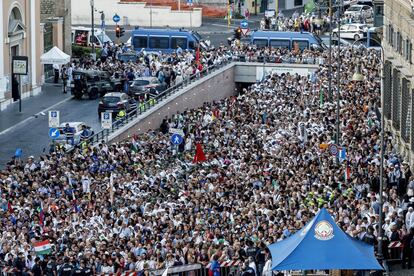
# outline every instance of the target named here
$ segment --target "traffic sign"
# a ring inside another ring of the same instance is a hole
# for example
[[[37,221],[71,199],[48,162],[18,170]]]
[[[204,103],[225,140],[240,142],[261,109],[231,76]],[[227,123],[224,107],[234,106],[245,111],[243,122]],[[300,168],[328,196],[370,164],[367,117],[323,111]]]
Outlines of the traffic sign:
[[[60,134],[59,129],[55,128],[50,128],[49,131],[49,137],[53,139],[55,139],[59,138]]]
[[[177,134],[183,137],[184,135],[184,131],[182,129],[174,128],[169,128],[169,133],[172,134]]]
[[[171,137],[171,142],[175,145],[180,145],[183,141],[183,139],[181,135],[177,134],[173,134]]]
[[[112,127],[112,113],[108,112],[105,112],[101,113],[101,125],[102,129],[111,129]]]
[[[247,29],[248,27],[248,21],[246,20],[242,20],[240,23],[240,27],[243,29]]]
[[[48,112],[49,116],[48,122],[49,128],[55,128],[59,127],[60,123],[60,112],[58,111],[50,111]]]
[[[116,24],[117,23],[120,21],[120,16],[116,14],[113,16],[113,20]]]
[[[339,151],[338,146],[335,144],[330,144],[328,148],[332,156],[337,156]]]
[[[243,36],[247,36],[248,32],[249,34],[250,29],[246,28],[248,29],[242,28],[241,31],[243,35]]]

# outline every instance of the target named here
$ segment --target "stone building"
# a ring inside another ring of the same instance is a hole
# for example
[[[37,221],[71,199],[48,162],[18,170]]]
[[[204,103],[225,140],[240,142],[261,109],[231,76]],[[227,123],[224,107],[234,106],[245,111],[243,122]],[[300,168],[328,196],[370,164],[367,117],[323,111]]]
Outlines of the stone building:
[[[42,67],[40,64],[40,56],[43,52],[43,30],[40,23],[40,2],[37,0],[0,0],[0,14],[2,18],[0,21],[0,36],[2,40],[0,44],[0,109],[4,108],[13,102],[12,91],[19,89],[22,98],[37,94],[41,91],[42,77]],[[17,77],[18,83],[12,81],[12,58],[15,56],[28,56],[28,75]]]
[[[44,26],[44,38],[45,52],[54,46],[60,47],[60,49],[69,54],[71,54],[71,0],[40,0],[41,14],[41,21]]]
[[[388,127],[395,135],[399,149],[410,162],[414,165],[414,115],[413,117],[414,102],[413,98],[414,94],[413,77],[414,73],[413,56],[414,28],[414,23],[413,0],[384,0],[384,38],[382,42],[385,60],[383,74],[384,74],[383,103],[384,113]]]

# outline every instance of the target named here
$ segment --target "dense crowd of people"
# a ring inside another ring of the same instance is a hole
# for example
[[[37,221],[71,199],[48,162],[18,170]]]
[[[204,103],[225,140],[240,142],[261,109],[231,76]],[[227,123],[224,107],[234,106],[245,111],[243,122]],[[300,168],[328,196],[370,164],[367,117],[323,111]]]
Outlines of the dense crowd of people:
[[[327,10],[320,13],[318,11],[310,13],[300,13],[296,11],[290,16],[286,16],[281,12],[263,17],[260,22],[260,30],[266,30],[281,31],[310,32],[320,34],[329,30],[330,20],[331,19]],[[359,23],[364,24],[372,21],[372,17],[361,13],[355,14],[342,14],[340,18],[341,24]],[[335,27],[339,17],[337,9],[332,15],[332,23]]]
[[[326,207],[343,230],[351,236],[377,246],[379,210],[379,123],[377,113],[380,97],[379,54],[371,49],[357,53],[351,47],[334,52],[334,75],[337,59],[341,58],[340,137],[335,137],[335,108],[328,93],[328,70],[325,62],[320,62],[319,70],[308,76],[293,74],[270,74],[260,82],[232,97],[205,104],[199,108],[184,111],[164,120],[159,128],[118,143],[93,145],[67,153],[59,151],[22,161],[14,160],[0,173],[1,212],[0,255],[3,266],[13,268],[20,273],[39,275],[99,274],[135,271],[147,276],[150,270],[195,263],[217,267],[217,263],[233,260],[241,262],[241,270],[258,275],[270,275],[270,255],[266,246],[287,237],[304,226],[321,207]],[[414,178],[408,165],[401,160],[394,146],[391,133],[387,133],[385,163],[384,222],[384,252],[388,254],[387,241],[403,241],[405,264],[411,267],[414,220]],[[182,52],[171,55],[145,55],[141,61],[124,65],[112,54],[95,64],[87,60],[74,66],[112,70],[117,67],[127,73],[132,69],[134,75],[153,74],[166,67],[182,73],[198,70],[194,53]],[[199,60],[202,66],[221,62],[241,53],[261,56],[245,45],[231,49],[223,46],[212,52],[203,54]],[[320,146],[337,140],[347,149],[346,160],[339,162]],[[171,144],[168,132],[170,127],[183,129],[185,135],[183,143],[177,148]],[[48,240],[52,247],[52,255],[36,255],[34,243]],[[201,163],[193,163],[195,144],[201,144],[207,160]],[[364,82],[351,82],[354,67],[359,61],[364,78]],[[325,54],[305,51],[286,53],[290,55],[323,58]],[[279,50],[266,49],[263,54],[275,53]]]

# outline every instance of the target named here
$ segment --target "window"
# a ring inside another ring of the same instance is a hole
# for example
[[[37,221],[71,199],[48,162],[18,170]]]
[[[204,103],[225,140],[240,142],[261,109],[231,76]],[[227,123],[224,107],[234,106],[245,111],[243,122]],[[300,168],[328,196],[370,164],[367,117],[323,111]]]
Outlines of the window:
[[[302,6],[303,4],[303,0],[294,0],[294,6]],[[275,0],[277,1],[279,0]]]
[[[407,49],[407,59],[410,64],[412,64],[412,43],[413,42],[409,41]]]
[[[396,49],[398,53],[402,54],[402,36],[400,32],[397,32],[396,35]]]
[[[383,5],[377,5],[376,8],[376,15],[381,16],[385,15],[384,14],[384,9]]]
[[[148,48],[148,38],[145,36],[134,36],[133,39],[133,44],[134,48]]]
[[[293,43],[292,43],[294,50],[297,46],[300,50],[303,50],[309,48],[309,42],[307,41],[293,40]]]
[[[253,42],[253,44],[260,48],[265,47],[269,46],[268,45],[268,43],[267,39],[254,39]]]
[[[183,49],[187,49],[187,38],[183,37],[171,37],[171,49],[176,49],[177,47],[178,46]]]
[[[290,41],[288,40],[281,40],[271,39],[270,42],[270,47],[277,48],[284,48],[289,49],[290,47]]]
[[[149,40],[149,48],[154,49],[168,49],[169,47],[169,37],[150,37]]]
[[[195,49],[195,42],[193,41],[189,41],[189,49]]]

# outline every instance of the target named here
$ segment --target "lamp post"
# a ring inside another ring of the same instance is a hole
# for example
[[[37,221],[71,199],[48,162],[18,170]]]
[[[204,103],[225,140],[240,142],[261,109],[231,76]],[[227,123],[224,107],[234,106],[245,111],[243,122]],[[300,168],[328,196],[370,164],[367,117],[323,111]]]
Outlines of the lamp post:
[[[95,37],[94,20],[94,0],[90,0],[91,12],[91,33],[92,31],[91,38],[91,44],[92,49],[91,51],[92,59],[94,60],[96,59],[95,44]]]
[[[340,131],[340,122],[339,124],[340,116],[340,93],[341,77],[340,73],[341,67],[341,58],[340,43],[338,43],[338,54],[337,61],[338,59],[337,74],[337,83],[336,112],[336,140],[335,142],[338,147],[340,144],[340,137],[339,139]],[[340,39],[341,17],[343,4],[343,0],[340,0],[340,6],[338,10],[338,41],[340,41]],[[339,155],[338,157],[338,165],[339,163]]]
[[[380,63],[381,61],[381,71],[380,75],[381,81],[380,85],[381,101],[380,106],[381,104],[380,133],[380,184],[379,201],[380,207],[379,211],[378,232],[378,259],[382,262],[383,256],[383,252],[382,248],[383,242],[383,206],[384,202],[383,201],[384,179],[384,169],[385,141],[384,137],[385,133],[385,127],[384,104],[384,72],[385,60],[384,49],[380,42],[372,38],[369,38],[374,42],[375,42],[380,46],[381,50]],[[353,78],[359,78],[358,75],[362,76],[359,64],[357,64],[356,72],[354,73]],[[352,46],[359,40],[357,40],[352,44]]]

